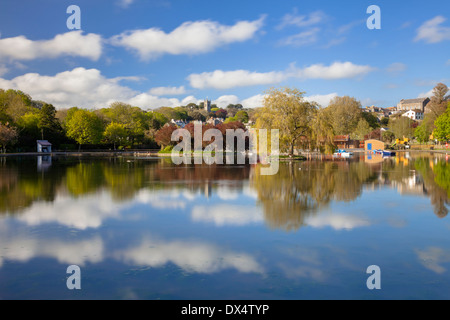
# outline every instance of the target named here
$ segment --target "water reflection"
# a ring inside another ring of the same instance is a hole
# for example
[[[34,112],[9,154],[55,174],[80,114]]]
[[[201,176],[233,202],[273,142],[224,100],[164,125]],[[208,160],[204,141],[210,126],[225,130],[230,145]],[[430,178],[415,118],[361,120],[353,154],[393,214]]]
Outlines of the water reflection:
[[[264,218],[268,225],[274,228],[281,228],[287,230],[296,230],[305,224],[305,220],[315,215],[333,200],[348,202],[354,200],[361,194],[363,184],[376,180],[378,175],[376,168],[368,166],[363,162],[308,162],[300,164],[290,163],[280,168],[278,174],[274,176],[264,176],[256,173],[251,185],[257,190],[258,200],[264,209]]]
[[[234,269],[243,273],[263,273],[263,267],[249,254],[230,251],[217,246],[197,241],[164,241],[159,239],[145,238],[138,246],[121,251],[114,254],[115,258],[132,265],[143,265],[151,267],[160,267],[169,263],[173,263],[187,272],[204,273],[213,273],[228,269]]]
[[[25,263],[35,258],[42,257],[53,258],[60,263],[71,265],[72,264],[83,266],[87,263],[97,263],[103,261],[104,257],[104,251],[103,240],[98,236],[83,240],[78,240],[74,239],[68,240],[63,240],[59,238],[46,238],[42,239],[32,235],[12,235],[6,236],[3,234],[0,238],[1,247],[0,250],[0,269],[5,260]]]
[[[450,191],[450,167],[443,157],[438,159],[434,155],[422,153],[414,156],[402,155],[376,163],[361,161],[287,163],[280,166],[279,174],[272,176],[259,175],[260,166],[210,166],[206,165],[174,166],[167,159],[151,161],[118,158],[98,160],[61,158],[53,159],[52,165],[37,172],[30,159],[9,160],[0,165],[0,214],[22,213],[19,219],[34,225],[45,222],[56,222],[81,229],[99,227],[105,218],[118,217],[121,209],[129,203],[145,203],[155,208],[166,209],[186,209],[186,203],[197,200],[191,214],[194,221],[208,221],[218,226],[227,224],[240,225],[264,220],[272,229],[297,230],[304,225],[321,226],[329,224],[339,228],[349,228],[353,225],[364,225],[368,223],[361,218],[336,215],[317,217],[332,201],[351,202],[361,196],[364,188],[391,187],[402,195],[420,195],[429,197],[435,213],[440,218],[447,216]],[[259,208],[232,204],[243,194],[256,198]],[[207,199],[214,195],[225,203],[202,204],[199,198]]]
[[[245,299],[299,297],[305,288],[318,294],[317,284],[346,289],[355,274],[374,263],[396,264],[390,270],[415,267],[411,274],[447,276],[450,260],[447,225],[440,219],[448,215],[450,188],[450,166],[443,156],[425,153],[399,153],[396,157],[373,161],[362,156],[348,161],[281,162],[278,174],[273,176],[261,175],[259,165],[225,166],[190,165],[174,167],[168,159],[109,158],[105,159],[53,157],[50,165],[43,168],[43,160],[32,158],[6,158],[0,163],[0,271],[3,279],[12,279],[36,274],[16,266],[40,266],[45,269],[74,264],[99,271],[91,279],[106,274],[117,283],[117,292],[129,291],[136,294],[152,288],[177,292],[176,297],[192,298],[199,283],[204,280],[208,283],[204,297],[197,291],[197,297],[224,298],[225,291],[234,298],[237,291]],[[15,293],[14,284],[0,281],[0,293]],[[138,270],[143,276],[131,284],[125,275],[130,270]],[[109,288],[100,286],[95,290],[101,291],[105,298],[109,297]],[[56,291],[51,297],[59,297],[62,292]],[[190,281],[187,275],[200,277]],[[38,282],[46,282],[37,276]]]

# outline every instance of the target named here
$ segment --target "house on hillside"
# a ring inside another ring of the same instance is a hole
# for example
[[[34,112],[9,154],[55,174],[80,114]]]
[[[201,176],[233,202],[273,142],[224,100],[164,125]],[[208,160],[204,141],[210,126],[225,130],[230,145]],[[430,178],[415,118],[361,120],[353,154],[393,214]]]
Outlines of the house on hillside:
[[[385,108],[385,117],[389,117],[391,115],[396,113],[397,111],[397,107],[395,106],[391,107],[389,107]]]
[[[407,117],[411,119],[416,121],[420,121],[423,120],[424,116],[424,112],[418,109],[414,109],[416,110],[410,110],[401,115]]]
[[[423,112],[426,112],[426,105],[430,102],[430,98],[419,98],[415,99],[402,99],[397,105],[397,111],[404,112],[412,110],[419,110]]]
[[[362,109],[363,112],[365,112],[378,113],[382,111],[383,110],[379,107],[377,107],[373,105],[372,106],[368,106]]]

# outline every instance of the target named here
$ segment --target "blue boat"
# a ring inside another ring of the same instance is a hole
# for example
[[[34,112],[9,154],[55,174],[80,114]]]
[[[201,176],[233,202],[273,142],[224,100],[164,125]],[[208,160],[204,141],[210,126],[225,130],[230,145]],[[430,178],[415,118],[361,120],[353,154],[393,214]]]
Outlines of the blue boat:
[[[376,149],[378,150],[373,150],[373,153],[378,154],[382,154],[382,155],[387,157],[390,156],[395,156],[396,154],[395,152],[386,150]]]

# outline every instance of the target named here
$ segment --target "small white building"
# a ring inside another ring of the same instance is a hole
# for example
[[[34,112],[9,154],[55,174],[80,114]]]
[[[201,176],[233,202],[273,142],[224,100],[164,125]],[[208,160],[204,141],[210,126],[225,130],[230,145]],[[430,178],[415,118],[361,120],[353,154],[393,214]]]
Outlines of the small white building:
[[[416,121],[423,120],[424,116],[424,112],[421,111],[417,109],[413,110],[410,110],[404,113],[402,116],[404,116]]]
[[[37,140],[37,152],[40,153],[51,153],[52,151],[52,144],[46,140]]]

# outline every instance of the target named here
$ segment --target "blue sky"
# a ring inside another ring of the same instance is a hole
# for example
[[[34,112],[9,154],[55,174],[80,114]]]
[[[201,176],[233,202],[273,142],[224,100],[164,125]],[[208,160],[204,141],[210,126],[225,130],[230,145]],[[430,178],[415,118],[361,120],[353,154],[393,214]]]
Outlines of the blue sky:
[[[207,97],[224,108],[230,103],[242,103],[247,107],[259,107],[265,90],[271,87],[291,86],[306,92],[305,96],[326,106],[332,97],[347,95],[357,97],[363,105],[392,106],[402,99],[429,95],[435,84],[442,81],[450,86],[450,5],[448,1],[301,1],[271,1],[237,0],[219,1],[184,0],[98,0],[94,1],[36,0],[19,1],[2,0],[0,4],[0,88],[22,89],[34,98],[52,103],[58,108],[77,106],[88,108],[106,107],[112,101],[122,101],[147,109],[163,106],[175,106],[200,101]],[[69,5],[78,5],[81,10],[81,30],[68,30],[66,22],[70,15],[65,12]],[[365,23],[370,16],[365,12],[370,5],[377,5],[381,10],[381,30],[369,30]]]

